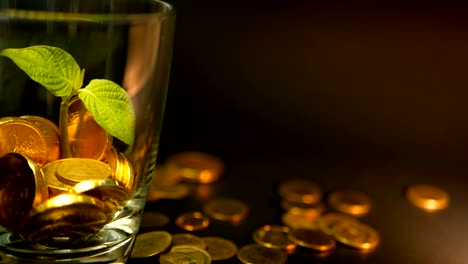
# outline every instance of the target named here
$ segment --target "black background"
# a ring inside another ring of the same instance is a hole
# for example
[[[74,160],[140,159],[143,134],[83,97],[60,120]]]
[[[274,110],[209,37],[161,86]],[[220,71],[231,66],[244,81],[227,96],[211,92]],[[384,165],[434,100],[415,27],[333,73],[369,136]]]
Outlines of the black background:
[[[249,204],[251,213],[240,227],[218,223],[199,235],[219,235],[233,240],[239,247],[252,242],[251,232],[264,224],[280,224],[281,211],[276,195],[276,187],[282,180],[295,177],[309,179],[319,184],[325,193],[338,188],[350,188],[367,192],[373,199],[373,211],[361,220],[376,228],[381,236],[381,243],[375,251],[365,254],[341,246],[327,258],[318,258],[306,250],[290,256],[287,263],[447,263],[465,263],[468,256],[467,204],[468,114],[468,26],[465,6],[445,4],[413,4],[394,2],[390,4],[346,3],[307,1],[195,1],[173,0],[177,15],[172,71],[158,161],[161,165],[173,153],[191,150],[208,152],[225,160],[225,174],[219,183],[195,187],[192,197],[181,201],[148,202],[147,210],[162,211],[173,218],[184,211],[200,209],[204,202],[215,197],[239,198]],[[410,205],[403,197],[403,189],[411,183],[426,183],[441,187],[451,195],[451,204],[447,210],[431,215]],[[151,263],[146,260],[130,260],[129,263]],[[169,232],[182,232],[171,225]]]

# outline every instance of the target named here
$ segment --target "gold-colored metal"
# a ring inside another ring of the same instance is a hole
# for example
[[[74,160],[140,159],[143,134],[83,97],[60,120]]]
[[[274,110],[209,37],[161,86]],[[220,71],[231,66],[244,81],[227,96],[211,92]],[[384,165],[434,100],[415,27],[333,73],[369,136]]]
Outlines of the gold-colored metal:
[[[185,179],[189,181],[206,184],[214,182],[218,180],[223,172],[224,166],[223,162],[216,157],[206,153],[200,152],[182,152],[174,155],[168,158],[166,162],[167,169],[167,173],[171,174],[179,175]]]
[[[335,191],[330,194],[328,198],[328,203],[330,207],[339,212],[349,214],[357,217],[362,216],[368,213],[371,209],[371,203],[372,205],[371,199],[368,195],[362,192],[353,190],[344,190],[340,191]]]
[[[220,198],[209,201],[204,205],[203,210],[208,216],[216,220],[225,221],[229,221],[234,223],[238,223],[244,220],[248,214],[248,206],[243,202],[237,199],[225,198]]]
[[[142,233],[137,235],[133,249],[131,253],[130,258],[142,258],[154,256],[163,252],[167,250],[171,246],[172,238],[168,232],[164,231],[154,231],[150,232]]]
[[[202,213],[200,212],[189,212],[180,215],[176,218],[175,223],[176,225],[184,230],[189,231],[199,231],[207,229],[210,226],[211,222],[209,218]]]
[[[276,249],[284,250],[289,253],[292,253],[295,249],[297,245],[292,241],[288,238],[289,228],[285,226],[273,225],[266,225],[262,227],[257,229],[253,234],[253,240],[257,243],[266,247]]]
[[[86,109],[82,101],[77,97],[71,100],[68,113],[68,130],[69,142],[71,146],[72,157],[93,159],[100,160],[106,157],[109,146],[112,145],[112,137],[110,137],[106,131],[97,124],[91,115]]]
[[[182,177],[179,174],[175,173],[169,173],[169,172],[166,165],[156,165],[153,171],[153,175],[151,179],[150,186],[150,187],[169,186],[173,186],[178,184],[182,181]]]
[[[170,219],[167,215],[160,212],[150,211],[149,210],[143,212],[140,226],[140,230],[149,230],[154,231],[152,230],[160,229],[168,225],[170,221]]]
[[[341,222],[356,222],[358,221],[354,218],[348,215],[340,213],[327,213],[317,219],[317,225],[319,229],[329,235],[333,235],[333,226]]]
[[[179,245],[171,248],[172,249],[168,252],[160,255],[159,262],[161,264],[181,264],[185,263],[196,264],[211,264],[211,259],[210,255],[206,251],[195,246],[187,245]]]
[[[56,172],[57,178],[65,183],[70,184],[75,184],[85,180],[95,180],[104,179],[112,175],[112,171],[109,165],[103,162],[97,160],[85,158],[70,158],[66,159],[62,159],[60,163],[56,166]]]
[[[60,136],[59,129],[56,124],[49,120],[45,118],[38,116],[26,115],[19,118],[31,122],[41,130],[44,136],[46,144],[47,162],[51,162],[56,160],[60,158]]]
[[[21,232],[23,237],[41,244],[52,245],[56,243],[68,243],[77,241],[96,234],[109,220],[105,211],[105,206],[103,202],[91,196],[80,194],[67,193],[58,195],[49,199],[34,207],[30,217],[28,219],[27,224]]]
[[[297,229],[298,228],[315,230],[318,229],[317,221],[315,219],[311,219],[300,215],[287,212],[282,215],[282,223],[287,226],[293,229]]]
[[[59,180],[56,175],[56,169],[59,164],[65,161],[66,160],[59,160],[61,159],[54,161],[46,164],[41,168],[43,172],[45,180],[46,183],[49,191],[49,195],[51,196],[55,196],[64,193],[71,192],[73,188],[73,184],[69,184]]]
[[[162,199],[168,199],[179,200],[185,198],[189,195],[190,189],[188,185],[186,184],[177,184],[179,185],[169,186],[150,186],[149,191],[148,189],[147,200],[150,201],[156,201]]]
[[[330,236],[319,230],[301,229],[294,229],[289,231],[289,239],[298,245],[307,248],[313,249],[317,251],[330,251],[336,247],[336,241]]]
[[[230,240],[224,238],[211,236],[212,237],[204,237],[202,238],[206,245],[206,250],[209,254],[210,255],[212,260],[214,261],[225,260],[230,258],[236,255],[238,248],[236,244]]]
[[[240,248],[237,253],[237,257],[242,263],[247,264],[254,264],[256,263],[261,264],[282,264],[286,263],[288,256],[286,252],[279,250],[268,248],[258,244],[249,244]]]
[[[129,195],[126,188],[122,186],[120,186],[118,182],[110,178],[104,178],[106,179],[88,180],[82,181],[73,186],[73,190],[74,192],[88,195],[97,198],[105,203],[108,214],[112,214],[121,208],[124,202],[129,199]]]
[[[25,155],[17,153],[8,153],[0,158],[0,225],[7,230],[12,231],[21,231],[25,222],[33,207],[39,205],[48,198],[48,193],[43,174],[38,165]]]
[[[449,194],[444,190],[435,186],[424,184],[417,184],[409,186],[406,190],[406,196],[407,200],[417,207],[429,212],[437,211],[445,209],[449,206],[450,198]]]
[[[372,250],[379,244],[380,240],[379,235],[375,229],[368,225],[355,221],[342,221],[333,226],[332,231],[332,235],[337,241],[349,246],[366,251]]]
[[[205,250],[207,246],[205,242],[201,237],[188,233],[179,233],[177,234],[173,234],[172,237],[172,246],[183,245],[191,245]]]
[[[23,154],[31,159],[40,166],[46,163],[47,159],[47,145],[45,136],[39,128],[32,123],[18,118],[2,118],[0,121],[0,157],[11,152],[15,152]]]
[[[279,195],[285,200],[293,202],[311,204],[316,204],[320,202],[322,195],[322,193],[318,185],[308,180],[302,179],[290,179],[292,180],[287,180],[281,183],[279,187]]]
[[[135,188],[135,174],[133,166],[129,160],[123,153],[119,152],[117,156],[117,166],[115,174],[113,176],[114,179],[122,183],[128,190],[133,191]]]
[[[289,213],[302,216],[303,218],[307,218],[312,221],[317,219],[325,210],[325,206],[323,203],[313,204],[312,204],[293,202],[284,199],[282,200],[281,201],[281,207]]]

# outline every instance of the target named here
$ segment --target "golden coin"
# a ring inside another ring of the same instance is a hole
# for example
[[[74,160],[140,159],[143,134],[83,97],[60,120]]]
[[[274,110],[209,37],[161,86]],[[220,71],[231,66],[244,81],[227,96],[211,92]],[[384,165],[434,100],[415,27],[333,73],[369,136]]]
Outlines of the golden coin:
[[[17,152],[25,155],[41,166],[47,162],[47,145],[45,137],[41,130],[36,126],[30,122],[19,119],[2,119],[0,123],[0,157],[11,152]]]
[[[85,180],[94,180],[103,179],[111,176],[112,172],[111,168],[105,163],[97,160],[84,158],[71,158],[67,159],[62,159],[62,162],[59,163],[56,168],[56,174],[58,179],[68,184],[75,184]]]
[[[59,195],[51,198],[34,207],[32,214],[21,233],[26,238],[41,243],[51,244],[76,241],[88,237],[97,233],[109,220],[105,212],[105,206],[103,202],[93,197],[87,195],[67,193]]]
[[[126,156],[122,153],[120,151],[117,155],[117,162],[116,171],[114,175],[113,173],[113,178],[118,181],[122,183],[128,190],[132,191],[136,188],[135,183],[135,175],[133,166]]]
[[[182,245],[190,245],[201,248],[202,249],[206,249],[206,244],[202,238],[189,233],[179,233],[177,234],[173,234],[172,237],[172,244],[173,246]]]
[[[176,218],[175,222],[177,226],[187,231],[199,231],[204,230],[210,226],[211,222],[208,217],[206,217],[203,213],[199,212],[188,212],[190,213],[186,213],[182,214]]]
[[[68,184],[56,178],[56,167],[65,160],[61,159],[51,162],[48,163],[41,168],[43,172],[46,184],[47,184],[48,189],[51,196],[55,196],[60,194],[65,193],[72,191],[73,186],[72,184]]]
[[[230,240],[219,237],[202,237],[203,240],[206,244],[206,250],[209,254],[210,255],[212,260],[215,261],[228,259],[236,255],[238,249],[236,244],[231,241]]]
[[[74,192],[88,195],[97,198],[105,203],[107,209],[107,213],[111,214],[115,212],[120,209],[124,202],[129,199],[129,195],[125,187],[120,186],[118,182],[114,180],[109,178],[104,178],[106,179],[88,180],[82,181],[73,186],[73,190]]]
[[[328,198],[328,204],[335,210],[339,212],[349,214],[355,216],[361,216],[366,214],[370,211],[371,207],[371,199],[368,195],[364,193],[359,191],[349,190],[345,190],[341,191],[335,191],[330,194]]]
[[[168,225],[170,221],[170,219],[167,215],[160,212],[148,211],[144,211],[142,215],[142,221],[141,219],[140,229],[143,230],[151,230],[160,229]]]
[[[375,229],[365,224],[355,221],[342,221],[333,226],[332,231],[333,236],[337,241],[349,246],[359,249],[364,250],[371,250],[377,246],[380,240],[378,233]]]
[[[17,153],[8,153],[0,158],[0,171],[1,175],[0,180],[0,225],[10,231],[19,231],[23,229],[23,225],[32,208],[40,204],[48,198],[48,193],[43,174],[38,165],[24,155]]]
[[[46,144],[47,162],[51,162],[60,158],[60,135],[59,130],[56,124],[49,120],[45,118],[38,116],[34,116],[29,115],[25,116],[22,116],[19,118],[30,122],[37,126],[42,132],[44,136]]]
[[[303,179],[293,179],[282,182],[279,187],[279,195],[284,199],[293,202],[301,203],[314,204],[320,202],[321,197],[322,193],[318,185],[310,181]]]
[[[168,158],[166,162],[167,169],[167,173],[172,174],[179,175],[185,179],[191,181],[201,183],[211,183],[216,181],[220,178],[224,168],[223,162],[219,159],[209,154],[201,152],[182,152],[174,155]]]
[[[275,249],[279,249],[284,250],[288,252],[293,252],[297,246],[294,242],[290,240],[288,236],[289,228],[285,226],[273,225],[266,225],[257,229],[253,234],[253,240],[257,243],[266,247]]]
[[[165,231],[154,231],[138,234],[137,236],[131,253],[130,258],[141,258],[150,257],[161,253],[165,251],[170,247],[172,239],[171,235]]]
[[[157,165],[153,171],[153,173],[150,184],[151,187],[168,186],[173,186],[178,184],[181,182],[182,178],[180,175],[172,173],[173,174],[169,173],[168,172],[167,166],[163,165],[159,166]]]
[[[430,212],[444,209],[448,207],[450,199],[449,194],[444,190],[434,186],[423,184],[416,184],[409,186],[406,190],[406,198],[414,205],[422,209]]]
[[[168,252],[160,255],[160,264],[180,264],[184,263],[197,264],[211,264],[211,258],[209,254],[204,250],[194,246],[186,245],[179,245],[175,246]]]
[[[334,239],[330,236],[319,230],[301,229],[294,229],[289,232],[289,239],[294,242],[298,245],[307,248],[313,249],[319,251],[328,251],[333,249],[336,247],[336,243]]]
[[[311,220],[315,220],[325,211],[325,207],[323,203],[313,204],[301,203],[293,202],[286,200],[283,199],[281,202],[281,207],[289,212],[289,213],[299,215],[305,218],[307,218]]]
[[[238,223],[245,219],[248,213],[248,208],[246,204],[240,200],[227,198],[220,198],[209,201],[204,205],[203,210],[208,216],[216,220],[224,221],[228,221]]]
[[[184,198],[188,196],[190,191],[190,189],[188,185],[184,184],[177,184],[179,185],[169,186],[151,186],[148,191],[147,196],[148,194],[147,200],[150,201],[156,201],[162,199],[168,199],[179,200]]]
[[[281,219],[283,224],[293,229],[301,228],[304,229],[311,229],[313,230],[318,229],[317,221],[315,219],[311,220],[310,218],[305,217],[302,215],[295,214],[288,212],[284,214],[283,214]]]
[[[239,249],[237,253],[237,257],[242,263],[247,264],[282,264],[286,263],[287,259],[287,253],[283,251],[269,248],[256,244],[250,244],[244,246]]]
[[[357,222],[357,220],[356,220],[350,216],[344,214],[338,213],[327,213],[317,219],[317,225],[319,229],[329,235],[333,235],[333,226],[341,222]]]
[[[68,134],[72,157],[81,158],[86,158],[99,160],[104,158],[110,145],[112,145],[112,137],[110,137],[106,131],[97,124],[91,115],[86,109],[82,101],[77,97],[71,100],[68,113]]]

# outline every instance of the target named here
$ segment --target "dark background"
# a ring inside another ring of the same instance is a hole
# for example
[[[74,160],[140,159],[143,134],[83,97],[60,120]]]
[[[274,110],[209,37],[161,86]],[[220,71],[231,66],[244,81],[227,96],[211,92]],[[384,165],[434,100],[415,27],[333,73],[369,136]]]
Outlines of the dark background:
[[[214,227],[205,234],[225,236],[241,246],[252,242],[251,231],[265,224],[280,223],[281,212],[275,197],[277,184],[285,179],[296,177],[309,179],[318,183],[326,193],[337,188],[351,188],[367,192],[373,199],[373,211],[361,220],[376,228],[380,233],[382,242],[374,252],[365,255],[341,246],[327,258],[320,259],[307,252],[290,256],[288,263],[465,263],[468,256],[467,204],[468,114],[468,26],[465,7],[446,4],[407,4],[396,2],[390,4],[338,3],[310,1],[195,1],[173,0],[177,15],[172,71],[158,161],[162,164],[169,155],[182,151],[194,150],[207,152],[222,158],[226,165],[224,177],[218,184],[202,187],[211,190],[201,198],[197,196],[175,203],[156,202],[148,204],[148,210],[163,211],[172,217],[185,210],[196,210],[209,198],[224,196],[242,199],[249,204],[252,213],[243,225],[235,227]],[[413,183],[427,183],[443,188],[451,195],[451,206],[443,212],[429,214],[411,206],[402,195],[405,186]]]

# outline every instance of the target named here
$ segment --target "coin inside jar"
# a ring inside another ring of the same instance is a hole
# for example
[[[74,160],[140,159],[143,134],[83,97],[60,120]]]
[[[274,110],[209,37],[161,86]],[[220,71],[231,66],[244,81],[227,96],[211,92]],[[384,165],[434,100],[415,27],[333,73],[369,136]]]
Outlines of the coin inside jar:
[[[62,159],[60,163],[56,166],[56,174],[58,179],[68,184],[75,184],[85,180],[97,180],[106,178],[111,176],[112,172],[111,168],[106,163],[96,160],[92,159],[78,158],[70,158],[66,159]]]
[[[30,122],[37,126],[42,132],[44,136],[46,144],[47,162],[51,162],[60,158],[60,135],[59,130],[56,124],[49,120],[40,116],[25,115],[27,116],[22,116],[19,118]]]
[[[450,198],[447,192],[440,188],[433,186],[425,184],[416,184],[409,186],[406,190],[406,198],[414,205],[420,208],[429,212],[436,211],[444,209],[448,207]]]
[[[50,162],[45,165],[41,168],[44,174],[45,181],[47,185],[49,192],[50,196],[55,196],[64,193],[72,191],[73,185],[74,184],[69,184],[58,179],[57,180],[56,171],[57,165],[63,162],[63,160],[55,160],[57,161]]]
[[[292,252],[296,249],[296,244],[290,240],[288,236],[289,228],[285,226],[273,225],[266,225],[260,228],[259,228],[254,232],[253,237],[254,241],[261,245],[269,248],[278,249],[284,250],[288,252]]]
[[[223,171],[224,166],[221,160],[209,154],[201,152],[181,152],[169,157],[166,163],[167,169],[167,173],[171,175],[179,175],[186,180],[201,183],[211,183],[217,181],[220,177]]]

